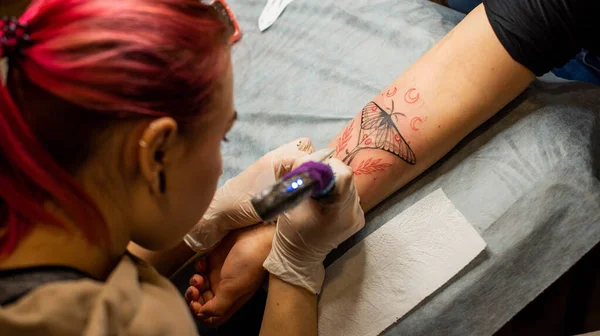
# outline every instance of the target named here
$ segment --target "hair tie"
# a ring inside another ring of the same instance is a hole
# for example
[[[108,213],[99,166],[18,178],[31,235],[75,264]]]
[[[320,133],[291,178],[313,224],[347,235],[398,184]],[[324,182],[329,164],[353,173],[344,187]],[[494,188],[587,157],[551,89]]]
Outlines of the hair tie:
[[[9,57],[21,55],[22,48],[29,42],[28,25],[20,23],[16,17],[3,17],[1,22],[0,37],[1,35],[0,42],[2,52],[1,56]]]

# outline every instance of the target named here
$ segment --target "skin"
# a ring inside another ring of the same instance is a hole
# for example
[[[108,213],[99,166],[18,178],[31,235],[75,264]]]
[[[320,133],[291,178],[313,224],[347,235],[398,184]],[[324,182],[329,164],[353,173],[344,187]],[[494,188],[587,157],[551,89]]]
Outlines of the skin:
[[[346,126],[331,142],[328,147],[337,149],[346,132],[347,146],[335,155],[354,168],[356,185],[364,212],[369,210],[423,172],[447,153],[462,139],[521,93],[535,78],[533,73],[512,59],[494,34],[482,4],[472,12],[446,36],[399,77],[372,100],[385,109],[386,113],[403,113],[393,118],[394,124],[415,155],[416,161],[412,165],[399,156],[380,149],[365,149],[358,152],[351,162],[345,150],[351,152],[358,146],[362,111],[354,118],[351,132]],[[225,259],[223,265],[211,265],[208,271],[202,268],[198,275],[211,278],[212,287],[196,286],[199,292],[208,291],[214,296],[221,295],[219,286],[215,286],[214,273],[219,272],[222,279],[229,276],[222,271],[236,260]],[[237,302],[244,300],[255,286],[250,283],[241,281],[236,288],[230,288],[223,295],[234,296],[227,299],[237,307]],[[385,166],[381,169],[367,173],[357,174],[369,159]],[[244,264],[245,269],[261,269],[268,252],[254,259],[252,264]],[[191,308],[194,314],[202,313],[200,320],[205,322],[207,314],[202,304],[193,304]],[[229,245],[217,246],[218,254],[226,253]],[[270,239],[255,240],[255,245],[270,244]],[[266,310],[273,309],[272,305],[277,305],[278,300],[269,300]],[[253,283],[262,283],[264,276],[253,279]],[[198,296],[190,295],[188,301],[198,300]],[[303,314],[300,309],[294,314]]]
[[[269,289],[263,322],[261,328],[260,336],[271,336],[280,335],[297,336],[318,335],[317,314],[317,296],[305,289],[290,284],[273,275],[270,275],[269,282]],[[293,320],[289,316],[294,316]]]
[[[389,113],[402,113],[391,118],[399,132],[416,156],[416,164],[410,164],[395,155],[380,149],[365,149],[360,151],[350,163],[344,150],[335,156],[346,160],[357,172],[361,161],[378,160],[389,165],[382,170],[369,174],[356,175],[355,179],[364,211],[369,210],[423,172],[450,151],[458,142],[520,94],[536,78],[532,72],[512,59],[495,35],[485,13],[485,8],[481,4],[430,50],[372,100]],[[361,123],[362,110],[354,120],[354,125],[347,148],[351,153],[357,145]],[[334,148],[338,145],[343,130],[328,146]],[[415,118],[420,118],[421,122],[411,122]],[[398,92],[390,97],[387,93],[393,93]]]
[[[228,320],[243,304],[249,300],[262,283],[254,280],[265,278],[265,271],[261,268],[253,267],[255,260],[264,260],[271,250],[271,244],[275,230],[275,225],[263,224],[233,232],[224,239],[216,250],[207,257],[196,262],[196,271],[206,276],[194,275],[190,280],[190,286],[184,295],[190,304],[192,311],[197,310],[201,315],[195,314],[208,326],[217,326]],[[252,287],[245,288],[248,285]]]

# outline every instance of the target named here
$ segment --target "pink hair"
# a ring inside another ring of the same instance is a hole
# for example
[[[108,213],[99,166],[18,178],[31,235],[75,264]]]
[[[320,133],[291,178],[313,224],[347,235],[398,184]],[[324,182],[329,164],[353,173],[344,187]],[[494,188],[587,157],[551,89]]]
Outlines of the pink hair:
[[[105,223],[96,205],[72,177],[73,171],[92,151],[92,136],[105,127],[120,120],[165,116],[171,116],[177,120],[189,120],[207,108],[216,80],[225,69],[226,28],[210,7],[195,0],[36,0],[18,21],[26,26],[30,41],[16,54],[8,55],[10,67],[8,82],[0,88],[0,222],[4,231],[0,239],[0,255],[11,253],[36,222],[64,226],[60,221],[43,208],[45,200],[54,199],[78,225],[90,241],[108,241]]]

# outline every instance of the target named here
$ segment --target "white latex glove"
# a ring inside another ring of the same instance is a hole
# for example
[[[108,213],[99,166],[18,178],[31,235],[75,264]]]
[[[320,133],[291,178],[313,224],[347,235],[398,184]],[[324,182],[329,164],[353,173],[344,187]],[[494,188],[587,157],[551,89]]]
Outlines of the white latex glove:
[[[262,221],[251,204],[251,198],[256,194],[272,184],[291,170],[294,163],[297,159],[315,151],[311,142],[308,138],[301,138],[286,144],[268,153],[258,160],[237,176],[229,180],[220,188],[216,192],[208,209],[198,224],[185,236],[184,240],[190,248],[199,253],[206,253],[216,246],[229,231],[257,224]]]
[[[328,253],[363,227],[365,223],[364,214],[360,204],[354,182],[352,169],[337,159],[330,159],[328,163],[334,172],[336,181],[333,191],[325,198],[320,200],[308,199],[279,217],[271,251],[263,265],[266,270],[286,282],[303,287],[315,294],[319,293],[324,280],[325,272],[323,262]],[[294,168],[305,162],[310,160],[311,154],[296,161]]]

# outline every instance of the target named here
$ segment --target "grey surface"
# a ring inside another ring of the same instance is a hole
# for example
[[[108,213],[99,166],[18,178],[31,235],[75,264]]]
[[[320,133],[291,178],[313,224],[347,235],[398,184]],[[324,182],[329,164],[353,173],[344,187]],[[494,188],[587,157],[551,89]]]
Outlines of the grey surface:
[[[598,179],[600,138],[600,88],[579,83],[555,83],[538,81],[511,105],[473,133],[438,164],[369,213],[367,227],[332,254],[334,258],[424,196],[440,187],[486,241],[489,247],[467,269],[387,331],[387,335],[491,335],[561,275],[600,240],[600,183]],[[236,103],[240,119],[229,136],[231,143],[224,146],[225,177],[232,177],[264,153],[283,143],[301,136],[309,136],[318,148],[325,146],[364,105],[452,28],[461,16],[449,10],[425,1],[342,1],[296,0],[267,32],[260,34],[257,21],[265,1],[230,0],[245,36],[233,49],[236,78]]]

